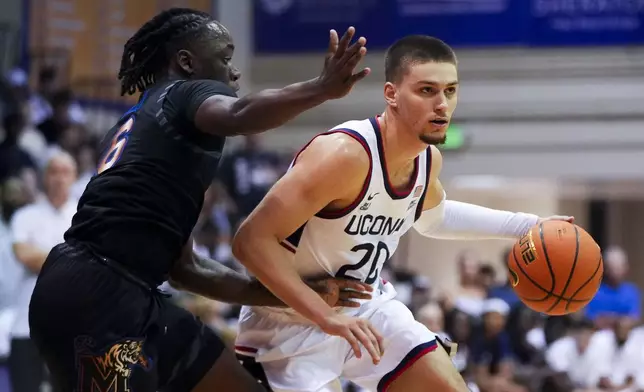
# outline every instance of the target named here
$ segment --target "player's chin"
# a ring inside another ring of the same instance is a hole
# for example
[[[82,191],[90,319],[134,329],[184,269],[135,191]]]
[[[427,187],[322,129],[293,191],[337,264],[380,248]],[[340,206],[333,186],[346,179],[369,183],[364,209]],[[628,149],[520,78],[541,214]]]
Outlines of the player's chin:
[[[446,130],[431,130],[422,133],[419,137],[420,140],[429,145],[437,145],[444,144],[446,140]]]

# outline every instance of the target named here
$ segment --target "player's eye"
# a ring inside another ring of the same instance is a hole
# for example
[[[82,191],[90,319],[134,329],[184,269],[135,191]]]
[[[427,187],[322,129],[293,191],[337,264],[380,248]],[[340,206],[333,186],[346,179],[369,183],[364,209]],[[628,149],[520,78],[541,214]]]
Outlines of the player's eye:
[[[451,95],[455,94],[456,92],[456,87],[450,87],[445,90],[446,94]]]
[[[232,58],[230,57],[226,57],[225,59],[224,57],[224,61],[227,65],[228,64],[232,61]]]
[[[429,94],[433,93],[433,88],[429,87],[424,87],[420,89],[423,94]]]

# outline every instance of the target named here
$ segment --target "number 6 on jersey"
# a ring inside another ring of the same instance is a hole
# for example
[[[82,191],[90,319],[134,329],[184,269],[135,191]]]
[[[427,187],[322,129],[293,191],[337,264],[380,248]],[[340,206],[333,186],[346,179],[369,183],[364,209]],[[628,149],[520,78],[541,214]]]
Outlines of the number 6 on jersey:
[[[131,116],[119,129],[113,138],[110,146],[103,158],[101,160],[97,172],[99,174],[113,166],[119,159],[124,150],[134,123],[134,116]]]

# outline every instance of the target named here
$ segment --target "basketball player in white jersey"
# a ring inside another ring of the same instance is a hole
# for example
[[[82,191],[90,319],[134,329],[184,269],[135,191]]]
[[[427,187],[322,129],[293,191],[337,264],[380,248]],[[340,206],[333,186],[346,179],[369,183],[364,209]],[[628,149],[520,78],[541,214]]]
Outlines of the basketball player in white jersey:
[[[369,391],[410,392],[435,392],[469,391],[434,333],[418,322],[402,303],[394,299],[394,287],[380,278],[381,267],[394,252],[402,235],[412,227],[425,236],[453,239],[518,238],[543,219],[535,215],[494,210],[474,205],[448,200],[438,178],[442,167],[442,156],[435,146],[445,141],[447,128],[457,103],[458,79],[455,54],[449,46],[437,39],[425,36],[408,36],[389,47],[386,57],[385,112],[367,120],[346,122],[318,136],[302,149],[285,175],[273,188],[240,228],[233,245],[235,255],[257,278],[293,309],[244,308],[240,317],[240,329],[236,348],[248,368],[274,391],[323,392],[338,391],[338,377],[349,379]],[[357,309],[331,308],[303,283],[302,277],[320,274],[356,279],[374,286],[373,298]],[[558,216],[546,219],[573,220]],[[360,351],[360,344],[368,351],[368,355]]]

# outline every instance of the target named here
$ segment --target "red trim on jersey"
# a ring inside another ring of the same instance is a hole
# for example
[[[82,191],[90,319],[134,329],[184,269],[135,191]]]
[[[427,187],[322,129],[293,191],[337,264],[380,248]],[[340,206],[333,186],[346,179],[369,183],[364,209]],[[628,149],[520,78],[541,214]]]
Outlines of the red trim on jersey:
[[[237,351],[249,354],[256,354],[258,351],[258,349],[250,347],[244,346],[235,345],[235,351]]]
[[[369,157],[369,171],[365,179],[360,193],[352,203],[342,209],[329,211],[320,211],[315,216],[325,219],[337,219],[347,215],[352,211],[362,202],[369,187],[372,174],[373,162],[371,151],[367,142],[356,130],[342,128],[340,129],[334,129],[324,133],[317,135],[302,148],[296,155],[293,161],[292,166],[296,163],[298,157],[317,137],[337,133],[343,133],[351,137],[360,143],[365,150]]]
[[[377,387],[377,392],[386,392],[393,382],[398,378],[415,363],[424,356],[436,350],[438,346],[437,340],[433,340],[433,341],[421,344],[410,351],[395,369],[383,376]]]
[[[296,248],[291,244],[285,241],[281,241],[280,244],[281,246],[287,250],[292,253],[296,253]]]
[[[426,178],[425,187],[422,195],[418,202],[415,215],[415,220],[418,220],[422,214],[423,210],[423,206],[426,196],[427,191],[430,185],[430,178],[432,163],[432,153],[431,147],[428,147],[426,151]]]
[[[409,196],[414,188],[418,179],[419,169],[419,155],[414,160],[414,169],[409,181],[403,188],[399,189],[395,188],[391,183],[384,151],[384,145],[381,126],[379,120],[380,115],[372,118],[373,119],[372,124],[374,128],[376,136],[380,162],[383,174],[385,189],[393,199],[403,199]]]

